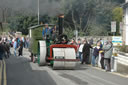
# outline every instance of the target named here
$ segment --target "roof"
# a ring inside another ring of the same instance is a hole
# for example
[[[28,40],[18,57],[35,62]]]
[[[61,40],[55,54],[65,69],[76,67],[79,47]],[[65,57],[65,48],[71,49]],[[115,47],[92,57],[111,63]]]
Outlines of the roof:
[[[37,25],[29,27],[28,29],[34,29],[38,27],[42,27],[46,25],[44,24],[42,25]],[[48,24],[48,26],[54,26],[54,24]]]
[[[123,4],[120,6],[125,9],[128,8],[128,2]]]

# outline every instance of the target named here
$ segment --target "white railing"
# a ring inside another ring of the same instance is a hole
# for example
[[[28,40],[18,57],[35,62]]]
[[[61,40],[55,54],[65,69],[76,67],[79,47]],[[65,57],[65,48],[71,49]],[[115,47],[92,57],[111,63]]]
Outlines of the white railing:
[[[118,62],[124,65],[128,66],[128,57],[123,55],[118,54],[117,61]]]

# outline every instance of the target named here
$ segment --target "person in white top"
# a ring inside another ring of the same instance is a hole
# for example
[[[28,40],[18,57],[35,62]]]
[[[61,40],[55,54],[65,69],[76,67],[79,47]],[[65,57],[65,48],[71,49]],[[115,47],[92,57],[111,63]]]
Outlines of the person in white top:
[[[79,48],[79,58],[82,62],[82,53],[84,45],[84,42],[82,42]]]

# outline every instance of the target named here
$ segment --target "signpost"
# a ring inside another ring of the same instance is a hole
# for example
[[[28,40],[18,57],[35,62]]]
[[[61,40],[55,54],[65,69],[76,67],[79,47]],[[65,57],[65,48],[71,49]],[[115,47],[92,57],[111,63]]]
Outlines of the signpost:
[[[76,40],[77,42],[78,34],[78,30],[76,30],[75,29],[74,34],[76,36]]]
[[[120,22],[120,31],[119,31],[121,35],[122,33],[123,29],[122,31],[123,27],[123,22]]]
[[[116,21],[112,21],[111,24],[111,31],[113,34],[114,37],[116,30]]]
[[[38,26],[40,23],[40,1],[38,0]]]

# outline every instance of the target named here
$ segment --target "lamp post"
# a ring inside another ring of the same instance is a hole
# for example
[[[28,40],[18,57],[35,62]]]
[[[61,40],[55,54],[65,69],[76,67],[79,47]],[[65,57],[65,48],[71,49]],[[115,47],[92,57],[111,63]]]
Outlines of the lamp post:
[[[40,24],[39,22],[40,20],[40,16],[39,18],[40,14],[40,9],[39,0],[38,1],[38,26]]]

